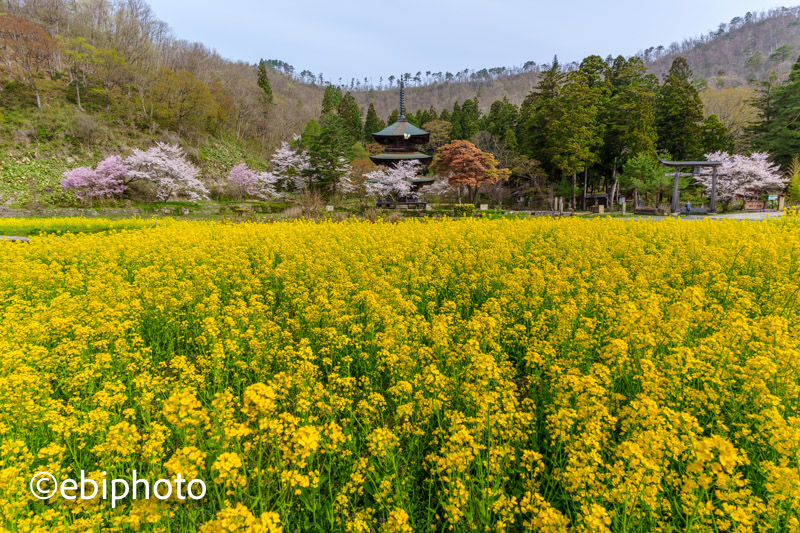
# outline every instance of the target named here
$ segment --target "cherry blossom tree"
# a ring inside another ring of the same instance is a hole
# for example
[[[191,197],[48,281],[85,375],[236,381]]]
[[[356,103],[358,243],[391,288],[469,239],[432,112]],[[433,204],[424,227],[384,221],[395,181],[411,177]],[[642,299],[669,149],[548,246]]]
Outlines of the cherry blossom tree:
[[[412,184],[410,180],[417,176],[420,165],[418,161],[414,160],[402,161],[394,167],[382,167],[365,175],[368,180],[366,184],[367,193],[382,198],[390,198],[394,201],[410,195],[412,191]]]
[[[725,152],[715,152],[704,155],[708,161],[719,161],[724,163],[719,167],[717,185],[717,198],[723,205],[725,209],[729,208],[732,201],[739,197],[756,198],[769,190],[779,190],[785,188],[788,179],[780,173],[779,167],[769,161],[769,154],[762,152],[753,153],[749,156],[729,154]],[[710,195],[712,185],[712,179],[710,175],[698,175],[697,179]]]
[[[200,172],[198,168],[189,162],[179,146],[160,142],[146,151],[136,149],[124,162],[130,170],[129,176],[131,180],[140,180],[152,183],[156,188],[156,200],[161,201],[168,201],[173,195],[182,194],[191,200],[207,199],[208,190],[198,178]]]
[[[351,178],[354,171],[352,167],[343,156],[338,159],[338,164],[335,171],[339,174],[339,179],[334,185],[334,193],[347,194],[354,192],[356,187]]]
[[[300,190],[305,189],[308,183],[308,179],[306,175],[310,166],[310,158],[308,152],[302,149],[296,149],[290,146],[289,142],[283,141],[280,148],[275,151],[271,159],[273,180],[286,184],[290,184],[296,190]],[[299,139],[299,136],[295,136],[295,141]]]
[[[244,163],[240,163],[232,168],[228,176],[228,180],[236,195],[240,198],[247,196],[252,196],[257,194],[258,173],[252,170]]]
[[[230,172],[228,178],[231,185],[240,197],[249,196],[256,196],[264,199],[278,197],[275,187],[279,177],[275,174],[270,172],[265,172],[257,173],[249,168],[244,162],[233,167]]]
[[[75,194],[80,200],[91,202],[95,199],[110,198],[123,193],[127,188],[123,179],[130,173],[120,156],[112,156],[99,163],[95,169],[88,167],[79,167],[64,173],[64,178],[60,183],[61,187],[67,190],[73,190]]]

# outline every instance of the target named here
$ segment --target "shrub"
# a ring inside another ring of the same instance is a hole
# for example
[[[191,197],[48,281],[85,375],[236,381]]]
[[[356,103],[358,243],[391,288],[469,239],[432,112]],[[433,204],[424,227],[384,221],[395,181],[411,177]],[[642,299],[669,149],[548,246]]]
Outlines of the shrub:
[[[474,215],[475,207],[473,204],[457,204],[453,206],[454,216],[459,217],[470,217]]]

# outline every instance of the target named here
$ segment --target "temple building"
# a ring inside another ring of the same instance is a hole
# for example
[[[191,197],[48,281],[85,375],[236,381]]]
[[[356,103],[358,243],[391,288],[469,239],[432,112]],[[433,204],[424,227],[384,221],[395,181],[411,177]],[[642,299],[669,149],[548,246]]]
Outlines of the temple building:
[[[430,137],[429,133],[409,123],[405,116],[405,102],[404,85],[401,77],[400,84],[400,104],[398,121],[372,135],[376,141],[384,147],[384,152],[370,157],[374,164],[392,167],[402,160],[418,160],[424,170],[431,163],[432,157],[417,150],[415,146],[427,144]],[[433,177],[420,176],[411,180],[416,192],[421,187],[435,182]]]

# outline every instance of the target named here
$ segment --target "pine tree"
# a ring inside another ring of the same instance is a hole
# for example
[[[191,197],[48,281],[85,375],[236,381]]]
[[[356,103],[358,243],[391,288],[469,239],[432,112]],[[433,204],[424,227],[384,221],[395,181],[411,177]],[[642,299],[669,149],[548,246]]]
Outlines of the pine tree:
[[[352,144],[362,139],[363,135],[363,131],[362,112],[351,93],[347,92],[342,98],[337,108],[337,115],[342,118],[347,135],[350,142],[347,144]]]
[[[507,96],[502,99],[493,102],[488,113],[482,117],[480,124],[480,128],[503,140],[508,148],[510,135],[513,135],[518,126],[519,120],[519,109],[513,104],[509,102]],[[516,135],[513,140],[516,145]]]
[[[321,126],[317,120],[311,119],[306,125],[303,132],[300,137],[298,144],[302,149],[309,149],[313,142],[319,135],[321,132]]]
[[[756,131],[757,135],[753,144],[756,149],[771,153],[777,163],[788,164],[794,156],[800,153],[800,58],[798,58],[785,84],[775,87],[763,98],[756,102],[762,119]]]
[[[271,87],[269,81],[267,73],[267,64],[265,60],[261,59],[259,62],[257,70],[258,78],[257,83],[264,93],[265,101],[269,104],[273,104],[273,92]]]
[[[342,94],[340,89],[337,86],[327,85],[323,96],[321,118],[337,111],[339,105],[342,99]]]
[[[451,133],[451,139],[456,140],[460,140],[465,139],[463,132],[462,121],[462,113],[460,104],[457,100],[453,105],[453,110],[449,118],[449,120],[453,127]]]
[[[418,110],[416,114],[417,121],[417,125],[420,126],[425,123],[431,120],[430,114],[429,114],[428,110]]]
[[[397,122],[399,118],[399,111],[398,109],[394,109],[390,114],[387,120],[387,124],[389,125],[393,124]]]
[[[697,89],[692,83],[692,72],[685,58],[679,57],[674,60],[656,99],[656,125],[658,133],[658,148],[669,152],[677,160],[698,158],[703,154],[699,141],[701,124],[703,120],[703,105]]]
[[[323,118],[319,135],[312,139],[308,150],[309,158],[309,168],[303,171],[312,187],[325,193],[335,194],[338,185],[347,174],[345,155],[350,145],[348,132],[344,120],[336,114],[329,114]]]
[[[461,108],[461,114],[460,118],[461,124],[461,131],[460,133],[463,139],[470,139],[479,129],[480,112],[477,98],[465,100]]]
[[[611,193],[612,197],[617,195],[618,174],[628,160],[639,155],[645,155],[652,158],[656,156],[657,134],[655,124],[654,104],[658,82],[655,76],[646,74],[646,67],[642,59],[634,57],[628,60],[620,56],[613,61],[609,72],[610,94],[608,103],[602,111],[599,120],[606,125],[600,165],[606,175],[610,175],[612,182]]]
[[[556,57],[550,68],[543,72],[537,85],[525,99],[521,107],[520,120],[517,137],[521,149],[526,154],[540,161],[545,169],[552,174],[553,170],[552,158],[546,151],[547,140],[546,125],[554,119],[558,111],[558,102],[565,77]]]
[[[703,153],[720,152],[733,152],[735,143],[733,137],[725,126],[716,115],[711,115],[703,121],[700,133],[701,137],[700,142]]]
[[[584,60],[578,70],[571,72],[558,100],[556,117],[546,124],[547,141],[544,152],[549,155],[554,166],[566,176],[572,176],[572,208],[576,209],[577,191],[577,174],[586,171],[589,165],[599,159],[598,147],[602,146],[602,125],[598,119],[608,88],[604,78],[605,62],[598,56],[590,56]]]
[[[364,140],[367,142],[372,142],[373,140],[372,134],[382,130],[387,126],[378,116],[375,110],[374,104],[370,103],[366,116],[364,126]]]
[[[635,57],[628,60],[620,56],[614,61],[609,73],[611,90],[609,103],[602,112],[600,120],[607,125],[604,134],[604,162],[607,169],[615,166],[619,169],[626,160],[638,154],[656,155],[657,134],[655,124],[654,106],[657,83],[655,78],[646,74],[646,67],[641,59]]]

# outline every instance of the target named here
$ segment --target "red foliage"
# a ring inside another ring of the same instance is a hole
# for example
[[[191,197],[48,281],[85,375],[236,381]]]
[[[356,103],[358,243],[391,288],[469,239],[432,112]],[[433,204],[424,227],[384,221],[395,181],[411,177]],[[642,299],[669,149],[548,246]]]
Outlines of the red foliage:
[[[493,184],[500,180],[508,179],[511,173],[510,169],[499,169],[497,160],[493,154],[482,151],[469,141],[461,140],[455,140],[439,148],[432,168],[437,172],[447,174],[450,185],[454,187],[467,186],[470,191],[470,201],[474,202],[477,195],[477,190],[480,186]]]

